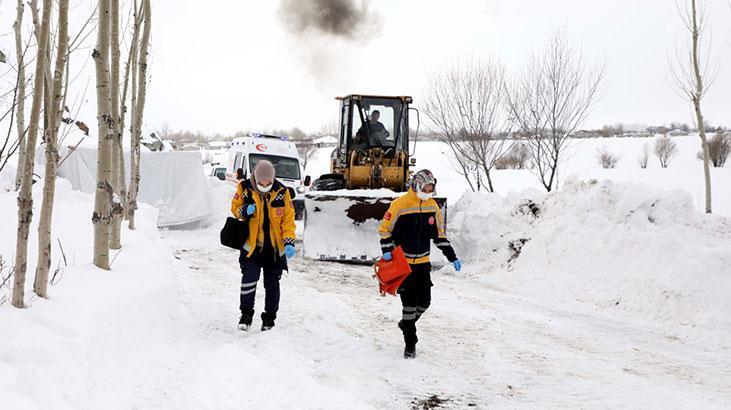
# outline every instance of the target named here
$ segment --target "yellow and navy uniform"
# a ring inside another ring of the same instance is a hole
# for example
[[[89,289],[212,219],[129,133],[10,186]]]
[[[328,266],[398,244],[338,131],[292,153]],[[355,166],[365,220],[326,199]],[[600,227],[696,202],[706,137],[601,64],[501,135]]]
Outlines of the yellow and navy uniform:
[[[406,194],[394,200],[385,214],[379,229],[381,248],[383,252],[391,252],[397,246],[401,246],[408,261],[411,265],[429,263],[430,247],[431,240],[438,247],[450,262],[454,262],[457,258],[453,249],[446,236],[442,214],[437,202],[433,198],[426,200],[421,200],[412,188]]]
[[[231,211],[235,218],[248,221],[249,233],[243,249],[247,258],[252,256],[257,247],[261,248],[266,242],[272,243],[276,255],[281,259],[284,254],[284,246],[289,245],[295,246],[295,213],[290,192],[283,184],[275,179],[271,190],[263,196],[253,186],[251,181],[247,179],[242,181],[238,184],[237,191],[231,202]],[[246,209],[249,204],[256,204],[255,212],[250,216],[246,216]],[[265,219],[268,221],[268,233],[264,232],[265,226]],[[266,208],[268,217],[264,218],[263,213]],[[270,238],[264,238],[267,233]],[[267,201],[265,205],[263,197]]]

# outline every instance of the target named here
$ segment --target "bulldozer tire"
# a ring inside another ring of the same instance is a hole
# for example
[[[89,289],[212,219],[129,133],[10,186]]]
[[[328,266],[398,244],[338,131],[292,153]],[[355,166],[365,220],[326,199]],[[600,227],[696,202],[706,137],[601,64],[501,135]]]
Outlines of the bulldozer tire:
[[[313,182],[312,186],[312,190],[319,191],[333,191],[343,189],[345,188],[345,182],[343,176],[339,174],[326,174],[321,176]]]

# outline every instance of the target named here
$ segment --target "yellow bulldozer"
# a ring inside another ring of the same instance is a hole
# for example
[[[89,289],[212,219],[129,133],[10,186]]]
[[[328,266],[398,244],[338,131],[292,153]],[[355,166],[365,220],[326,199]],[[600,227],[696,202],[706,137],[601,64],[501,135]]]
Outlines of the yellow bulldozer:
[[[406,189],[415,161],[412,155],[416,142],[409,139],[409,112],[415,111],[418,131],[418,111],[411,107],[412,98],[407,96],[350,95],[336,98],[340,103],[339,139],[330,159],[330,173],[321,176],[314,181],[309,192],[305,194],[304,256],[312,259],[349,262],[369,263],[381,256],[377,233],[378,225],[391,201]],[[441,208],[446,225],[446,198],[436,198]]]

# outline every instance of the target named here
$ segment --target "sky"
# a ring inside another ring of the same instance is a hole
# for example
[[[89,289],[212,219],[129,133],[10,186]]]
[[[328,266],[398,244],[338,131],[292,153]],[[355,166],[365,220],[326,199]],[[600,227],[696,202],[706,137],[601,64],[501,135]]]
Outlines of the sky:
[[[672,85],[668,63],[677,45],[684,46],[687,39],[673,0],[520,0],[441,0],[372,0],[367,2],[372,21],[365,17],[350,23],[355,34],[348,40],[312,30],[297,33],[294,21],[284,19],[279,0],[154,0],[152,48],[145,128],[152,130],[162,128],[229,134],[241,130],[287,129],[296,126],[311,132],[332,123],[338,112],[334,97],[351,93],[375,93],[389,95],[412,95],[417,109],[427,80],[434,71],[460,59],[489,57],[501,60],[510,74],[520,71],[533,51],[539,50],[553,30],[564,29],[572,45],[581,49],[586,62],[607,62],[606,92],[593,108],[583,128],[598,128],[605,124],[692,122],[691,106],[678,95]],[[704,103],[705,117],[713,124],[731,124],[731,65],[722,58],[731,54],[731,7],[727,0],[707,0],[711,22],[712,59],[720,65],[718,76]],[[91,81],[82,111],[94,118],[93,64],[86,50],[80,50],[77,65],[84,68],[74,87],[83,88],[88,77]],[[0,23],[8,28],[0,33],[0,46],[10,57],[14,48],[8,24],[14,16],[14,5],[6,0],[1,3]],[[75,0],[75,25],[79,25],[88,0]]]

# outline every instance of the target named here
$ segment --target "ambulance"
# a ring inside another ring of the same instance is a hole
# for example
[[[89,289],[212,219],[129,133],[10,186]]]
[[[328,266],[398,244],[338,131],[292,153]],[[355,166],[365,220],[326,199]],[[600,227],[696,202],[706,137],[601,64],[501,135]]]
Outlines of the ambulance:
[[[235,139],[230,144],[228,156],[228,163],[226,169],[226,180],[233,183],[237,183],[242,179],[248,178],[258,161],[265,159],[269,161],[274,165],[277,179],[290,189],[296,213],[296,219],[301,220],[304,214],[304,194],[310,184],[310,176],[305,177],[297,149],[294,143],[290,141],[285,137],[261,134],[250,134],[249,136]]]

